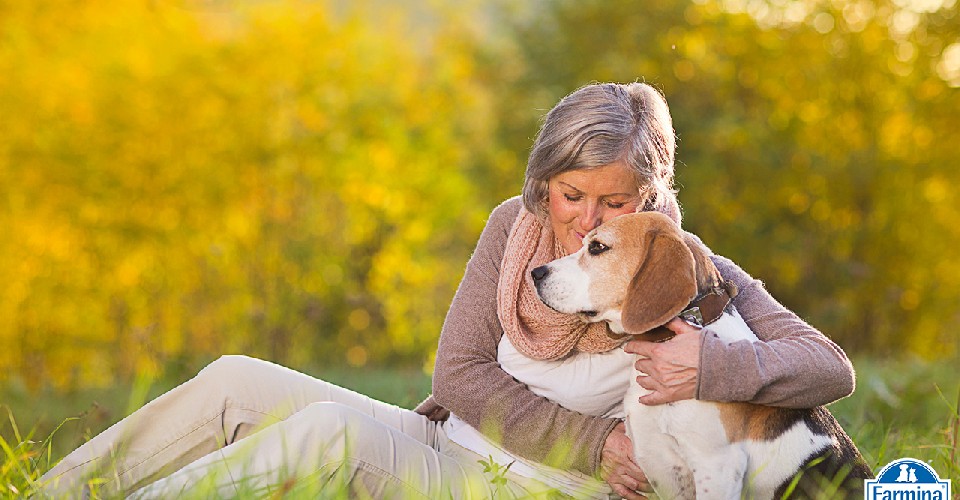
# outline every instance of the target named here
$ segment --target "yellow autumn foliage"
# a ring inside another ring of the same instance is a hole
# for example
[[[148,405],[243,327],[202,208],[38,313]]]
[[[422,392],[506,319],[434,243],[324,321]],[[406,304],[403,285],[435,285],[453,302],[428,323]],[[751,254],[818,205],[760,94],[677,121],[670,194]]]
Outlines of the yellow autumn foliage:
[[[329,363],[429,365],[446,309],[489,209],[520,190],[524,161],[542,114],[576,87],[596,81],[647,81],[662,89],[671,107],[678,138],[677,184],[686,228],[765,283],[775,297],[850,351],[942,358],[960,353],[959,199],[960,117],[960,9],[956,0],[756,1],[705,0],[549,2],[338,0],[44,0],[0,3],[0,226],[7,233],[0,240],[0,385],[17,382],[63,389],[110,384],[141,372],[185,376],[221,353],[245,353],[301,368]]]
[[[42,1],[0,4],[0,65],[8,70],[0,81],[3,135],[0,139],[0,226],[7,229],[0,251],[0,383],[13,377],[63,388],[111,383],[115,378],[228,352],[242,352],[296,365],[332,361],[353,348],[353,359],[422,362],[423,353],[432,348],[446,307],[487,209],[476,202],[470,150],[492,146],[486,90],[476,82],[470,49],[456,15],[425,29],[396,7],[371,15],[363,2],[347,7],[321,2],[252,2],[221,9],[196,3]]]

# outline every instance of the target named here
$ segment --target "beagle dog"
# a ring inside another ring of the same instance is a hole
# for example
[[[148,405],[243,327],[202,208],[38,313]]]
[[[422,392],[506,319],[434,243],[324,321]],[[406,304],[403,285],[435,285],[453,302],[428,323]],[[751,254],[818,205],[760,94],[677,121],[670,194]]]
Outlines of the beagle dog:
[[[765,499],[791,497],[862,496],[863,479],[873,476],[856,447],[826,408],[788,409],[745,403],[728,403],[688,400],[653,406],[639,404],[639,397],[649,392],[632,382],[624,400],[627,432],[634,445],[635,460],[647,476],[657,495],[664,499]],[[578,315],[588,322],[608,321],[611,333],[661,342],[673,334],[662,326],[677,316],[700,326],[707,326],[727,344],[741,340],[759,341],[733,307],[731,300],[737,293],[732,283],[724,281],[701,245],[683,231],[667,216],[653,211],[620,216],[589,232],[580,251],[531,271],[541,301],[559,312]]]

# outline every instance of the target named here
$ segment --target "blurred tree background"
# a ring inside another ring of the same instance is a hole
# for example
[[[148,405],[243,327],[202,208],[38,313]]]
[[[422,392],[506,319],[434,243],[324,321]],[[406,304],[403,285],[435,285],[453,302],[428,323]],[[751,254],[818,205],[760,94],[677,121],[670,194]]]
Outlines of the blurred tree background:
[[[519,192],[527,153],[541,117],[560,97],[589,82],[643,80],[663,90],[671,106],[679,139],[677,176],[687,229],[761,279],[780,300],[854,353],[911,353],[931,359],[956,355],[960,334],[960,204],[955,187],[960,181],[960,18],[955,0],[548,1],[525,4],[498,1],[404,3],[387,1],[45,0],[0,2],[0,228],[0,382],[67,390],[108,385],[142,373],[186,376],[220,353],[245,353],[300,368],[328,364],[429,366],[443,317],[487,214],[500,201]]]

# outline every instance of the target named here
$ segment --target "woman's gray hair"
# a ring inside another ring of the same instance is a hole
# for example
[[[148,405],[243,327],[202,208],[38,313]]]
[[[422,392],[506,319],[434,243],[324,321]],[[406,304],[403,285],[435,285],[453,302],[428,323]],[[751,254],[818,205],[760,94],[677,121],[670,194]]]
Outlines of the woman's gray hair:
[[[597,167],[621,161],[635,172],[640,192],[646,195],[642,209],[663,211],[679,222],[679,209],[673,187],[675,148],[675,135],[666,100],[658,90],[645,83],[618,84],[605,83],[585,86],[565,97],[548,113],[534,143],[529,157],[522,194],[524,206],[531,212],[545,220],[549,179],[558,174],[572,170]]]

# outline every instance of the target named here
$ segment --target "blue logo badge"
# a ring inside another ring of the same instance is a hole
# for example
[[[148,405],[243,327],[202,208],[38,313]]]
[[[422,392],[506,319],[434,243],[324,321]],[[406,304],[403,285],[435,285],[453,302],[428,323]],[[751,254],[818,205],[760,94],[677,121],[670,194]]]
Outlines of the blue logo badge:
[[[864,490],[865,500],[950,500],[951,480],[940,480],[936,471],[924,462],[911,458],[901,458],[888,464],[882,469],[874,480],[865,480],[865,486]]]

